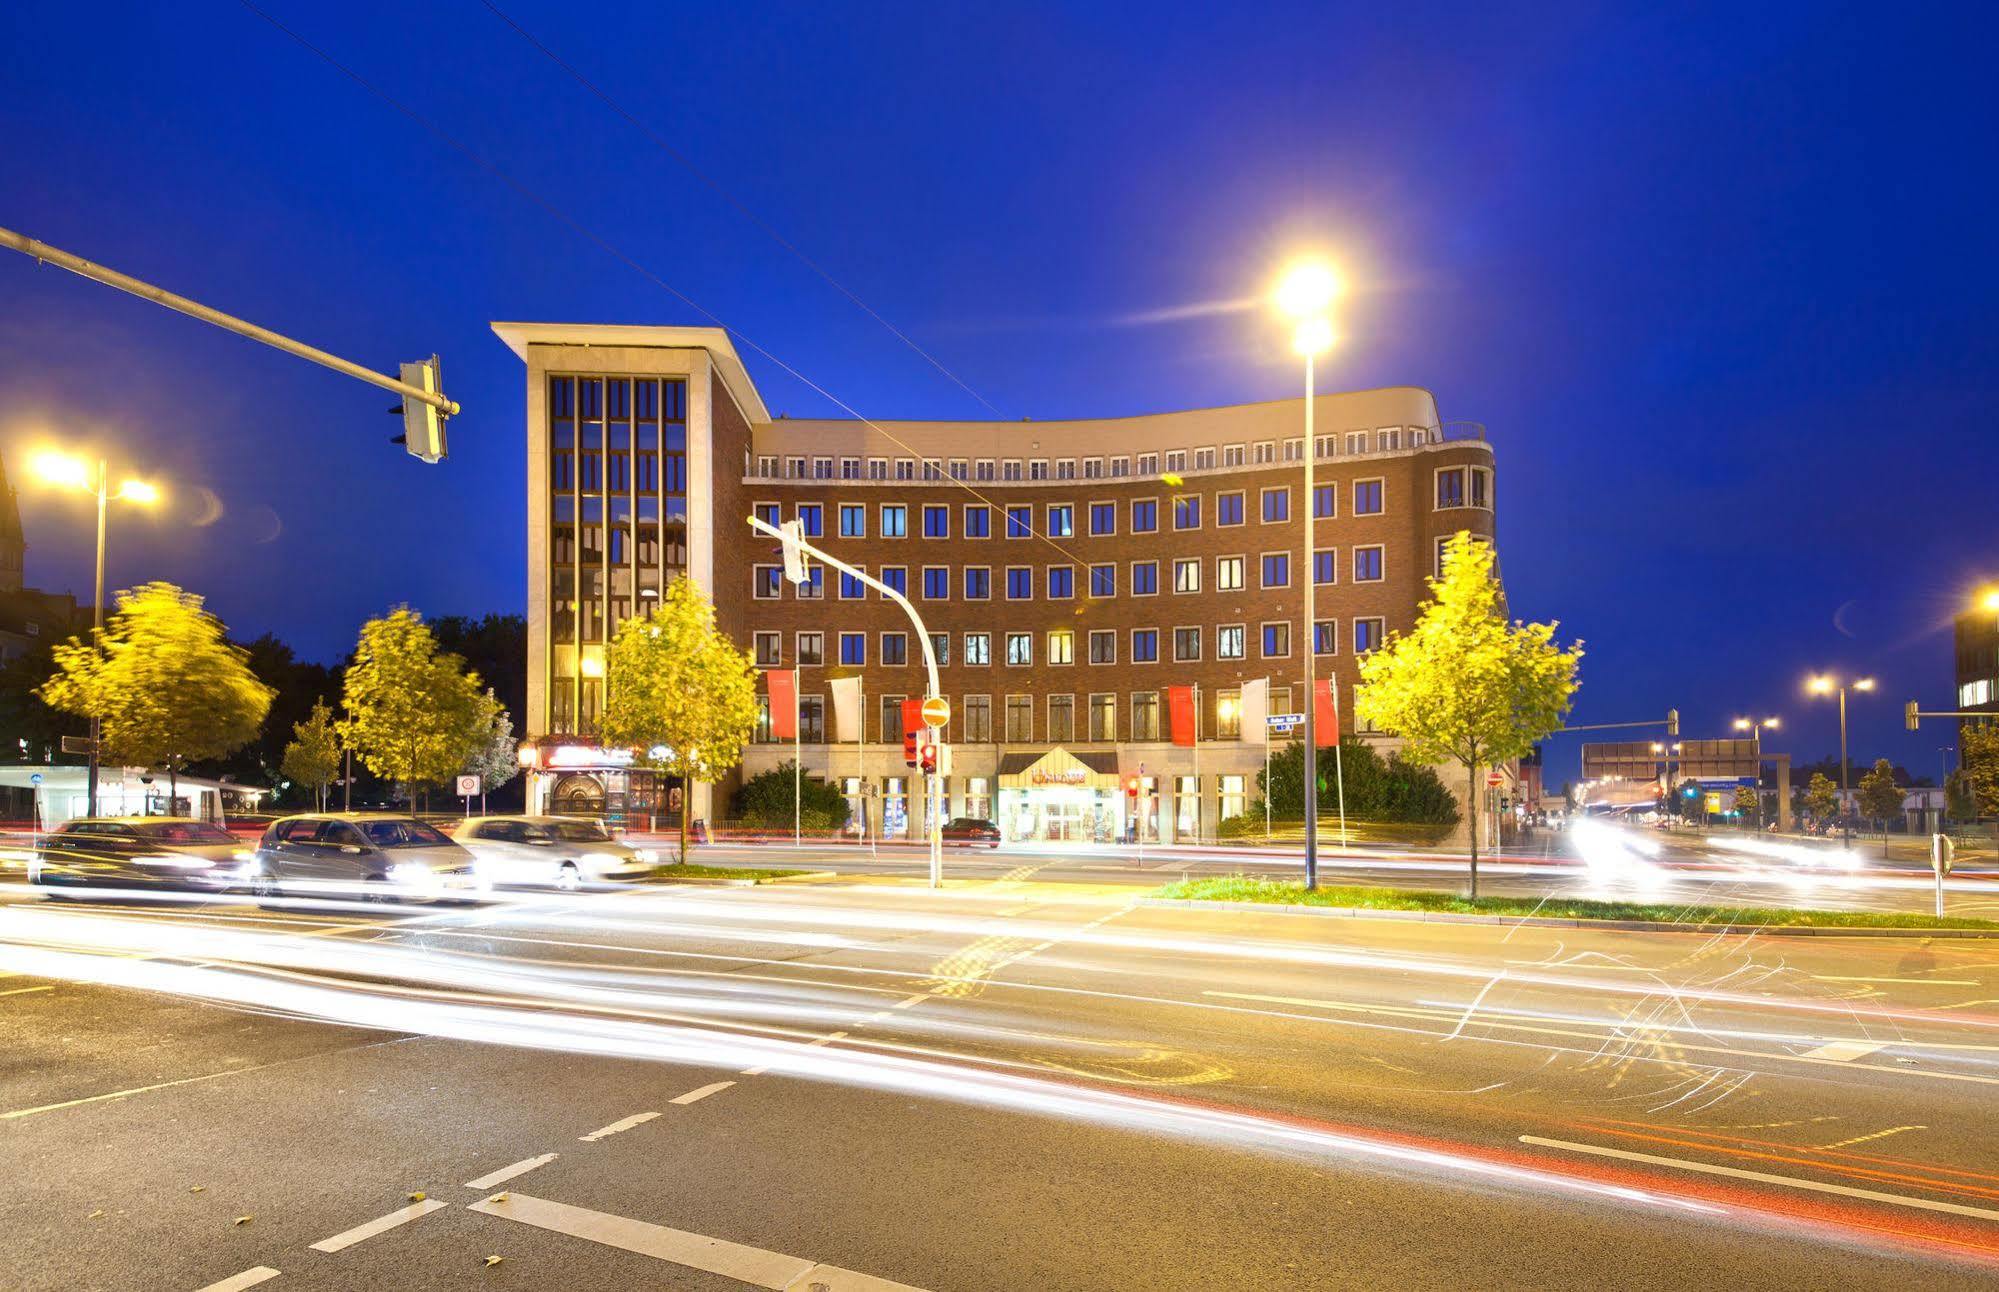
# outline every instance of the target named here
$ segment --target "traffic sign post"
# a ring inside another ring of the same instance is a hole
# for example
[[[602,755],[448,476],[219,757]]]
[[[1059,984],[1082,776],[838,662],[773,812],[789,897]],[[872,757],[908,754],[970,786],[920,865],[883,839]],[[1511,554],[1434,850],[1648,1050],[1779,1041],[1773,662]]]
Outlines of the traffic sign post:
[[[465,805],[464,815],[471,816],[471,799],[479,796],[482,790],[482,781],[480,776],[475,774],[466,774],[456,777],[456,786],[458,794],[463,798]]]
[[[1942,833],[1934,833],[1931,842],[1931,860],[1935,881],[1935,917],[1941,920],[1945,914],[1945,899],[1944,880],[1951,870],[1954,859],[1954,844],[1948,836]]]

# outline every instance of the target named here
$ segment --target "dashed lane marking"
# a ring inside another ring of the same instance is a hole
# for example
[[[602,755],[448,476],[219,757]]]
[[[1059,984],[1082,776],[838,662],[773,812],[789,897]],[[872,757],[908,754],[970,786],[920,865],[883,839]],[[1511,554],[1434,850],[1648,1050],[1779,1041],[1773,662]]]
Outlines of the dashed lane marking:
[[[470,1210],[575,1237],[779,1292],[922,1292],[914,1287],[797,1257],[609,1214],[514,1193],[471,1203]]]
[[[1844,1062],[1870,1055],[1886,1047],[1887,1042],[1879,1042],[1855,1040],[1838,1040],[1818,1047],[1805,1053],[1806,1058]]]
[[[668,1102],[677,1105],[689,1105],[732,1086],[736,1083],[732,1081],[722,1081],[703,1086],[676,1097]]]
[[[280,1274],[279,1270],[266,1266],[258,1266],[205,1286],[196,1292],[241,1292]]]
[[[516,1162],[468,1182],[463,1187],[471,1189],[489,1189],[553,1161],[559,1154],[550,1152]]]
[[[580,1141],[593,1143],[661,1116],[656,1110],[632,1115],[587,1134],[579,1137]]]
[[[311,1245],[312,1250],[328,1253],[334,1253],[449,1205],[440,1199],[425,1199]]]

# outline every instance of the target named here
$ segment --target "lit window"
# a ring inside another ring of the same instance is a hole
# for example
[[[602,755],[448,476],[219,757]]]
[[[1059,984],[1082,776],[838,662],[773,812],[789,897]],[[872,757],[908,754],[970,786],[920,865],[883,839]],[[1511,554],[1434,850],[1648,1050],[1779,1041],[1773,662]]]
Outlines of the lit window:
[[[1033,634],[1021,632],[1005,634],[1006,662],[1009,666],[1025,666],[1033,663],[1032,649]]]
[[[886,538],[901,538],[907,535],[907,507],[900,504],[883,504],[880,510],[880,536]]]
[[[964,663],[969,666],[982,666],[990,664],[990,633],[965,633],[964,640]]]
[[[1243,625],[1224,625],[1217,628],[1217,658],[1221,660],[1242,660],[1245,656],[1245,630]]]
[[[839,508],[840,536],[846,538],[866,537],[865,506],[861,504],[842,504]]]
[[[1244,558],[1240,556],[1217,557],[1216,568],[1216,587],[1218,591],[1238,591],[1244,588]]]
[[[1198,593],[1200,589],[1201,561],[1197,558],[1179,558],[1173,562],[1174,587],[1176,593]]]
[[[1072,504],[1054,504],[1047,507],[1047,533],[1051,538],[1074,537],[1074,508]]]
[[[1068,665],[1074,663],[1074,631],[1069,629],[1056,629],[1048,632],[1048,663],[1052,665]]]

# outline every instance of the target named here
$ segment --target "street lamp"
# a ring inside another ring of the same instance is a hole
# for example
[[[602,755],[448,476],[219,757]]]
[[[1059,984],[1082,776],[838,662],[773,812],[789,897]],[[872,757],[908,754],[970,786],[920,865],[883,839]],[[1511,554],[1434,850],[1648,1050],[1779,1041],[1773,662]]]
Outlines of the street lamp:
[[[151,505],[160,499],[158,488],[137,478],[124,479],[113,493],[109,486],[108,462],[98,459],[94,473],[88,459],[51,450],[37,455],[32,464],[35,475],[50,485],[93,493],[97,501],[95,574],[93,604],[93,643],[103,627],[103,614],[107,503],[112,497],[140,505]],[[90,746],[87,779],[87,814],[94,817],[98,809],[99,754],[100,720],[93,714],[90,725]]]
[[[1851,837],[1850,826],[1845,824],[1848,810],[1847,798],[1849,777],[1849,767],[1846,708],[1848,691],[1871,692],[1876,687],[1875,679],[1869,677],[1846,681],[1821,673],[1807,680],[1807,689],[1813,694],[1820,695],[1837,694],[1839,707],[1842,835],[1843,846],[1850,847]]]
[[[1303,594],[1304,732],[1303,771],[1306,888],[1317,888],[1317,798],[1315,562],[1315,428],[1314,387],[1316,358],[1329,350],[1336,340],[1327,313],[1341,286],[1337,274],[1324,262],[1306,261],[1294,265],[1281,276],[1272,298],[1279,311],[1294,322],[1292,348],[1304,361],[1303,496],[1302,500],[1303,558],[1300,573]],[[1344,812],[1342,807],[1342,831],[1344,843]]]
[[[1735,718],[1733,726],[1737,730],[1751,730],[1756,762],[1755,776],[1758,788],[1758,809],[1756,826],[1761,830],[1761,802],[1760,787],[1762,772],[1762,764],[1760,744],[1760,736],[1763,729],[1778,729],[1781,724],[1780,718],[1774,716],[1758,720],[1744,717]]]

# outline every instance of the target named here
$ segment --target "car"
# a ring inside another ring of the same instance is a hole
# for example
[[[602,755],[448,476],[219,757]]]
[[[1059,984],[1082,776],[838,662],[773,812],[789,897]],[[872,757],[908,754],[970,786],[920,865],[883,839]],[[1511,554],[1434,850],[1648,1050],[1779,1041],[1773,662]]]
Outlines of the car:
[[[951,819],[942,827],[941,834],[943,842],[971,846],[983,845],[997,849],[1001,842],[1001,833],[995,822],[982,818],[960,817]]]
[[[493,885],[524,886],[550,886],[572,892],[589,885],[635,878],[646,873],[658,860],[651,849],[629,847],[615,839],[601,823],[590,819],[553,816],[470,816],[452,833],[455,840],[471,852],[482,875]]]
[[[371,901],[408,900],[479,900],[491,887],[478,872],[472,854],[433,826],[409,816],[385,813],[315,813],[286,817],[271,824],[258,845],[250,882],[253,892],[266,899],[292,894],[357,897]]]
[[[221,892],[244,884],[256,858],[243,841],[213,823],[174,817],[139,816],[110,818],[80,818],[61,823],[46,834],[32,854],[28,869],[29,883],[47,888],[105,886]]]

